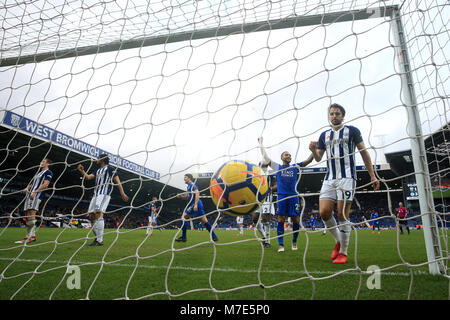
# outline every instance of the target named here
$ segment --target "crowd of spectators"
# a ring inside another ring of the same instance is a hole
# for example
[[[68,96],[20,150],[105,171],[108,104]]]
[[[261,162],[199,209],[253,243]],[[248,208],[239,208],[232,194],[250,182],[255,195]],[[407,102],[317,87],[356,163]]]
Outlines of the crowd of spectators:
[[[362,197],[353,204],[349,220],[355,224],[355,228],[368,228],[364,220],[369,220],[372,211],[378,211],[381,228],[395,228],[396,222],[388,208],[386,199],[372,196],[373,197]],[[38,216],[45,218],[40,220],[39,224],[44,227],[58,227],[57,222],[78,220],[87,222],[87,203],[74,203],[70,206],[64,205],[65,202],[61,201],[51,205],[47,204],[43,207],[44,213],[39,212]],[[104,217],[106,228],[121,228],[130,229],[147,227],[149,211],[143,208],[137,208],[110,206]],[[23,226],[23,213],[21,205],[16,203],[0,203],[0,227],[18,227]],[[306,199],[302,208],[302,223],[305,228],[310,228],[310,217],[314,217],[316,221],[315,228],[323,228],[323,223],[319,216],[318,202],[313,199]],[[180,227],[182,213],[182,208],[176,211],[161,210],[158,223],[168,229]],[[217,222],[217,229],[237,228],[236,218],[228,215],[221,215]],[[408,208],[409,226],[414,227],[421,224],[420,209]],[[450,219],[447,205],[438,204],[435,209],[445,214],[438,221],[439,225],[450,225]],[[244,226],[248,228],[253,226],[252,216],[246,216],[244,220]],[[218,213],[208,214],[208,220],[212,222],[216,221]],[[272,215],[271,228],[276,228],[276,216]],[[392,201],[392,212],[394,215],[398,202]],[[197,221],[193,221],[194,228],[202,228],[202,225]],[[77,222],[76,227],[82,227]]]

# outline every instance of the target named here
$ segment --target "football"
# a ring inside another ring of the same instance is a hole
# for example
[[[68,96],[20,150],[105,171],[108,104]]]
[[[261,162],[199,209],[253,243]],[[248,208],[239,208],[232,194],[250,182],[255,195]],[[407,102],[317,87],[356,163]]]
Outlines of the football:
[[[241,160],[233,160],[225,163],[219,167],[213,175],[210,182],[210,193],[213,201],[217,208],[232,216],[242,216],[251,215],[264,201],[268,192],[268,185],[267,178],[258,166],[247,161]]]

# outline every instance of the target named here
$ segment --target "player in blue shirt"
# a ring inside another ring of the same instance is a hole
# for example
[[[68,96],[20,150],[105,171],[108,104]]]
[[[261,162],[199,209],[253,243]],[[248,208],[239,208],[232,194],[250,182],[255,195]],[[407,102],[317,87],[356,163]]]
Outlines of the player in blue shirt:
[[[375,175],[370,155],[367,151],[360,132],[356,127],[344,125],[345,109],[340,105],[334,103],[328,107],[328,118],[331,128],[323,132],[320,136],[318,141],[311,141],[309,147],[316,161],[320,162],[325,152],[327,157],[327,172],[320,192],[319,203],[319,212],[324,224],[336,241],[335,246],[331,254],[331,258],[335,264],[347,263],[347,251],[350,238],[351,227],[348,221],[350,210],[356,187],[356,173],[355,148],[358,149],[370,176],[373,187],[375,190],[379,189],[380,184]],[[333,215],[333,211],[337,202],[339,229]]]
[[[276,171],[277,191],[277,231],[279,246],[278,252],[284,252],[284,225],[287,217],[291,217],[293,231],[292,250],[298,250],[297,244],[298,232],[300,228],[299,217],[300,219],[300,214],[297,210],[299,209],[299,200],[297,191],[297,187],[300,177],[300,167],[304,167],[311,163],[313,159],[312,153],[305,161],[291,165],[291,154],[286,151],[281,154],[281,158],[282,164],[278,164],[269,158],[263,146],[263,139],[261,136],[258,140],[260,145],[260,150],[262,154],[264,163],[269,165],[272,169]]]
[[[309,221],[311,229],[314,231],[316,226],[316,220],[314,216],[315,215],[311,215]]]
[[[109,165],[109,158],[107,154],[100,154],[96,161],[99,167],[93,174],[87,174],[84,169],[83,165],[79,164],[77,168],[83,177],[87,180],[91,180],[95,179],[95,183],[94,194],[91,200],[88,210],[88,217],[91,222],[93,234],[97,237],[89,246],[102,246],[103,244],[104,221],[103,216],[109,204],[111,196],[110,196],[113,186],[113,182],[117,185],[123,201],[127,202],[130,198],[125,194],[115,168]]]
[[[380,233],[380,222],[378,218],[379,216],[378,212],[377,212],[373,209],[372,208],[370,216],[370,220],[375,219],[377,220],[375,220],[371,221],[372,229],[372,234],[376,233],[375,232],[375,228],[377,228],[378,232],[379,235]]]
[[[184,213],[184,221],[182,227],[182,236],[174,240],[182,243],[187,241],[187,230],[190,224],[188,220],[192,217],[199,217],[203,224],[210,233],[213,241],[218,241],[218,238],[212,229],[212,226],[207,219],[203,205],[202,201],[200,199],[200,193],[197,186],[193,181],[194,180],[192,174],[185,174],[184,181],[187,185],[187,193],[179,194],[176,196],[179,198],[183,198],[189,200]]]
[[[35,231],[36,227],[36,219],[35,217],[40,205],[44,195],[43,191],[47,189],[52,179],[53,174],[49,167],[52,162],[50,159],[46,158],[41,161],[40,166],[40,171],[34,176],[32,180],[28,185],[23,191],[26,195],[25,200],[24,210],[26,215],[26,225],[27,233],[26,237],[21,240],[14,242],[17,243],[28,243],[36,241]]]

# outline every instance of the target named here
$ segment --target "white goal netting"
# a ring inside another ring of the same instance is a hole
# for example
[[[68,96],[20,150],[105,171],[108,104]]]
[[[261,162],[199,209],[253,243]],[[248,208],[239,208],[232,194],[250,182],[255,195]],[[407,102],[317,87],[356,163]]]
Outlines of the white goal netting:
[[[225,0],[173,1],[28,1],[6,1],[0,5],[0,117],[1,121],[0,196],[0,299],[30,298],[37,287],[40,299],[237,299],[381,298],[396,297],[425,299],[450,296],[448,284],[449,166],[448,130],[449,120],[450,63],[449,1],[230,1]],[[297,186],[300,205],[299,251],[291,251],[292,225],[285,224],[286,255],[276,253],[278,241],[276,216],[271,216],[271,248],[264,248],[250,216],[245,218],[245,236],[238,239],[235,219],[216,209],[209,197],[209,176],[227,160],[240,159],[256,164],[262,160],[257,140],[262,136],[270,158],[278,161],[282,152],[289,151],[296,164],[310,156],[309,143],[330,127],[326,109],[334,102],[346,108],[345,124],[359,128],[382,188],[374,192],[359,152],[355,156],[358,174],[356,196],[348,222],[352,229],[347,265],[335,267],[328,258],[333,246],[330,234],[323,236],[324,227],[319,215],[319,194],[327,163],[325,158],[306,167]],[[76,170],[81,163],[88,175],[97,170],[96,157],[107,152],[129,200],[123,201],[116,185],[105,215],[104,247],[88,248],[95,235],[86,213],[95,185]],[[48,156],[53,176],[37,211],[36,241],[19,245],[13,242],[25,236],[26,222],[23,191],[40,169],[39,162]],[[208,218],[220,241],[214,242],[199,219],[191,219],[186,244],[173,241],[180,236],[187,202],[175,196],[186,190],[185,173],[193,174]],[[389,285],[382,280],[378,295],[364,281],[374,275],[400,280]],[[404,202],[408,210],[407,229],[398,229],[397,203]],[[441,275],[430,284],[437,288],[437,296],[420,296],[429,285],[429,265]],[[157,200],[158,223],[150,226],[148,222],[153,196]],[[81,275],[81,288],[68,288],[77,267]],[[332,289],[351,282],[341,297]],[[412,147],[418,140],[423,144],[419,158]],[[379,233],[385,240],[372,239]],[[427,165],[419,170],[416,162]]]

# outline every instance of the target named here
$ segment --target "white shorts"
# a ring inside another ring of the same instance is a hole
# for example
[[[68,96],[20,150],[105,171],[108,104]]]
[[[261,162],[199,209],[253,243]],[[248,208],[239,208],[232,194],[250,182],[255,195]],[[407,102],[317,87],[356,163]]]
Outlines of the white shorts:
[[[95,195],[91,200],[88,211],[88,213],[102,212],[105,213],[110,201],[111,197],[108,195]]]
[[[39,206],[42,200],[36,197],[32,200],[31,200],[28,195],[25,200],[24,209],[24,211],[33,210],[37,211],[39,210]]]
[[[323,181],[323,184],[320,193],[319,200],[326,199],[337,201],[346,201],[351,202],[354,196],[356,187],[356,181],[351,178],[342,178],[344,179],[327,180]]]
[[[153,214],[151,214],[148,218],[149,223],[156,223],[157,219],[155,215]]]
[[[274,205],[273,203],[264,203],[255,211],[261,214],[270,214],[274,215],[275,214],[275,210]]]

